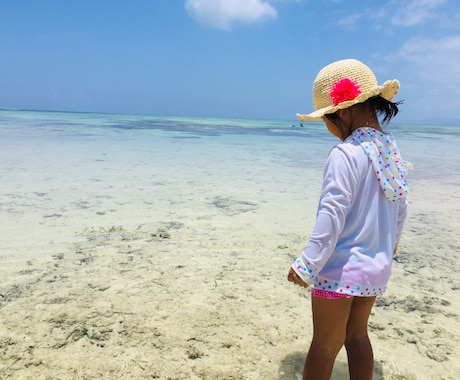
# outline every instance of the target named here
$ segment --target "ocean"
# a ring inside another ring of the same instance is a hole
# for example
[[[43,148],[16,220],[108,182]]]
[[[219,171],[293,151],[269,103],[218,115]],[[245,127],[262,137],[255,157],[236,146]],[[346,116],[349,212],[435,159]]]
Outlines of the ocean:
[[[36,260],[44,253],[49,258],[50,242],[39,238],[54,230],[56,248],[51,250],[55,255],[63,247],[56,243],[89,228],[125,225],[131,226],[173,221],[199,223],[214,218],[217,225],[222,217],[257,213],[268,231],[276,231],[282,221],[286,230],[308,233],[309,224],[305,220],[316,206],[320,188],[322,169],[329,150],[339,141],[327,132],[322,123],[308,123],[301,127],[297,121],[196,118],[111,114],[2,110],[0,114],[0,232],[2,259],[17,261],[16,251],[27,261]],[[444,184],[458,189],[460,173],[457,163],[460,135],[458,126],[434,126],[400,125],[395,123],[387,127],[396,137],[404,158],[414,164],[415,169],[409,173],[409,180],[426,182],[441,192]],[[13,238],[19,229],[25,236],[18,241]],[[443,202],[458,195],[446,193]],[[452,211],[458,210],[458,203],[453,202]],[[429,188],[424,196],[430,199]],[[274,210],[280,211],[276,220]]]
[[[324,164],[330,149],[339,142],[320,122],[301,125],[294,120],[254,120],[8,110],[0,110],[0,346],[6,362],[0,365],[0,378],[88,378],[291,379],[299,377],[310,332],[307,293],[286,282],[287,268],[306,245],[315,220]],[[459,268],[460,170],[458,164],[460,140],[459,126],[397,124],[397,118],[386,129],[394,133],[404,159],[415,165],[408,175],[410,208],[387,293],[377,304],[370,324],[377,358],[374,379],[417,378],[456,378],[458,350],[460,305],[458,272]],[[341,356],[334,371],[334,380],[347,377],[346,359]]]

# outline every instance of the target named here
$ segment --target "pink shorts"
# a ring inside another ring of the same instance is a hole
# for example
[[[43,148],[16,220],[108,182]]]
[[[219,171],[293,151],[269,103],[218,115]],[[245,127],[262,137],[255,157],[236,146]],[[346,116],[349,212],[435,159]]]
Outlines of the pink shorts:
[[[325,290],[314,288],[312,288],[311,291],[312,296],[317,297],[329,299],[330,299],[351,298],[353,296],[349,295],[343,294]]]

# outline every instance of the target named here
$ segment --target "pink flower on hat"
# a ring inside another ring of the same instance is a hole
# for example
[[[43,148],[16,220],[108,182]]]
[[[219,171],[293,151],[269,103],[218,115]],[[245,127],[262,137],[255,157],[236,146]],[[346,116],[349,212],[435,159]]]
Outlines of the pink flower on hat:
[[[342,102],[352,100],[356,98],[357,96],[361,94],[360,86],[354,81],[348,78],[343,78],[343,79],[336,81],[333,85],[330,93],[329,94],[332,100],[334,106],[336,106]]]

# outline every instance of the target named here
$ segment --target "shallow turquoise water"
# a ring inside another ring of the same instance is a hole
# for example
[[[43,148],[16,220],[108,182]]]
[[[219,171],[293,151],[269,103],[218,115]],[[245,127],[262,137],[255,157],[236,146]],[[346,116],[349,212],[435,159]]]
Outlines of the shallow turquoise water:
[[[24,259],[50,250],[49,241],[53,241],[57,251],[74,234],[93,226],[149,224],[170,220],[190,223],[237,224],[248,220],[265,232],[285,230],[307,235],[312,224],[320,187],[322,169],[329,150],[339,141],[329,134],[321,123],[306,124],[302,129],[296,121],[258,120],[239,120],[104,114],[1,110],[0,115],[0,223],[2,257],[12,260]],[[460,185],[460,170],[457,164],[460,135],[456,126],[395,125],[387,128],[395,134],[404,158],[413,163],[415,168],[408,176],[417,192],[429,190],[442,195],[443,202],[451,202],[453,213],[459,213],[455,189]],[[215,213],[230,205],[239,204],[239,220],[235,212]],[[17,238],[23,233],[24,239]]]

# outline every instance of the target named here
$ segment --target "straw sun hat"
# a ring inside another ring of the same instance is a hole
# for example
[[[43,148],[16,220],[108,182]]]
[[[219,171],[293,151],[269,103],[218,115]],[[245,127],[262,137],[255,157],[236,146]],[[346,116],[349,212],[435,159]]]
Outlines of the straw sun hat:
[[[318,74],[314,82],[313,89],[313,100],[315,111],[307,115],[297,114],[298,119],[302,121],[321,120],[324,115],[333,113],[340,109],[347,108],[357,103],[361,103],[374,96],[379,95],[390,101],[395,95],[399,88],[399,81],[395,79],[387,81],[381,86],[379,86],[375,76],[368,66],[357,60],[353,59],[346,59],[332,63],[321,70]]]

